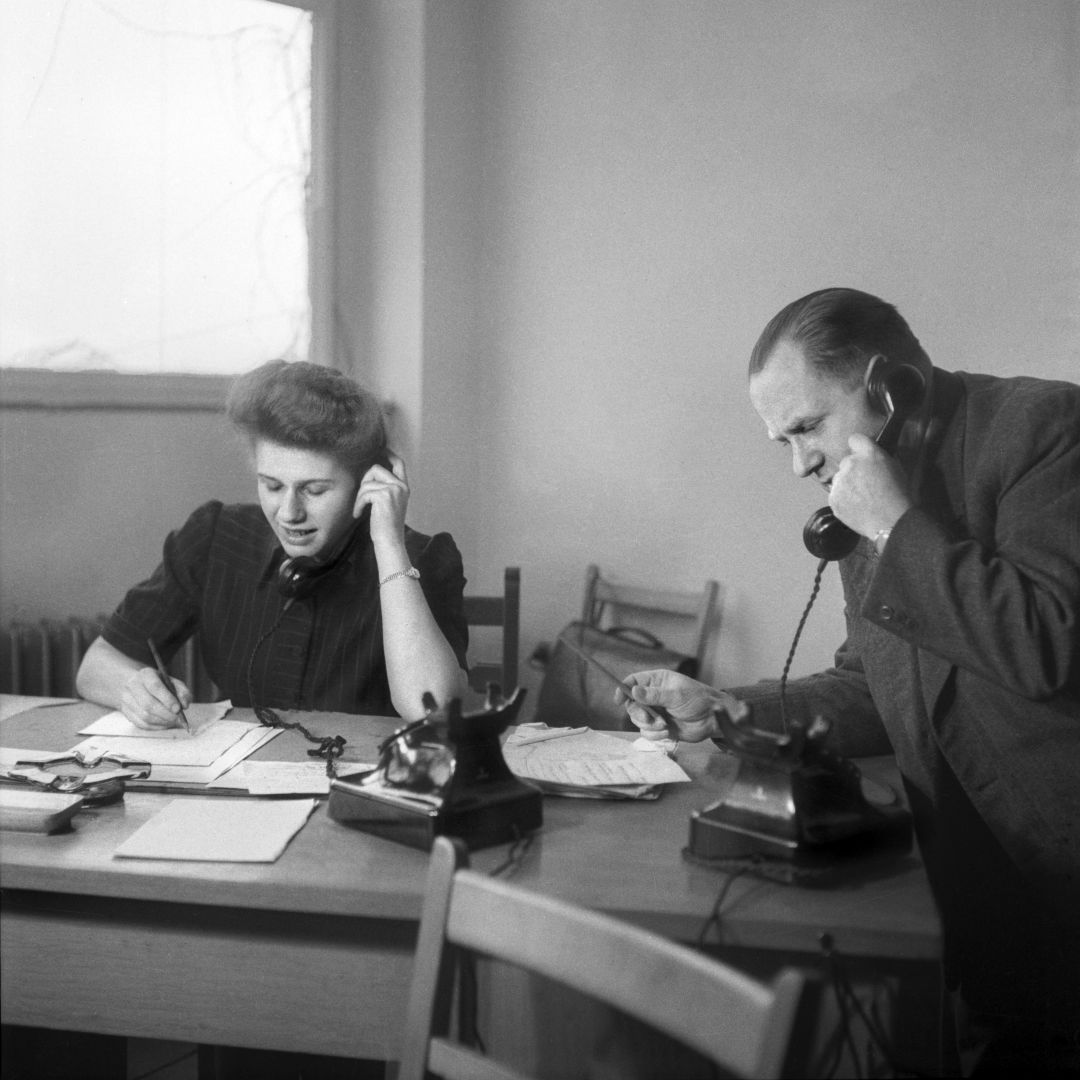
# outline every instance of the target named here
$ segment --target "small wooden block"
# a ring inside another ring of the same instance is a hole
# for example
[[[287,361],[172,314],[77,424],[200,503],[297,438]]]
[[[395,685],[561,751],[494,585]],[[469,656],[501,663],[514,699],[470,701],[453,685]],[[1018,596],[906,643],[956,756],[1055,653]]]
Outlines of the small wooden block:
[[[67,824],[84,803],[82,796],[35,790],[0,787],[0,829],[44,833],[56,832]]]

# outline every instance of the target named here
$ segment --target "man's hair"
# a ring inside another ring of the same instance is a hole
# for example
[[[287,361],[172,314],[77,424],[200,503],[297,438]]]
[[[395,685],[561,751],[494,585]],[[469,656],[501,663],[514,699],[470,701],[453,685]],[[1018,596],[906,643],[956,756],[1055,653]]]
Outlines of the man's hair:
[[[226,404],[227,417],[253,447],[257,440],[267,440],[287,447],[310,450],[328,454],[359,478],[370,465],[386,456],[387,438],[382,408],[376,396],[339,371],[310,362],[273,360],[239,377],[231,387]]]
[[[750,377],[762,371],[778,344],[788,342],[801,350],[808,363],[814,365],[819,374],[853,386],[862,379],[868,362],[877,353],[893,361],[912,364],[923,370],[930,366],[929,358],[906,322],[894,306],[870,294],[849,288],[832,287],[811,293],[789,304],[770,320],[754,346],[749,365]]]

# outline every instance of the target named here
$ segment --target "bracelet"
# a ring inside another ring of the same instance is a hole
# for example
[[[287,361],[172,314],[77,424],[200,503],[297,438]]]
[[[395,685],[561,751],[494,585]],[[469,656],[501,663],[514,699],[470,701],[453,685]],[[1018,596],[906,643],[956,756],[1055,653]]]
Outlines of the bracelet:
[[[391,573],[382,578],[379,582],[380,587],[395,579],[404,577],[418,579],[420,578],[420,570],[410,566],[409,568]]]

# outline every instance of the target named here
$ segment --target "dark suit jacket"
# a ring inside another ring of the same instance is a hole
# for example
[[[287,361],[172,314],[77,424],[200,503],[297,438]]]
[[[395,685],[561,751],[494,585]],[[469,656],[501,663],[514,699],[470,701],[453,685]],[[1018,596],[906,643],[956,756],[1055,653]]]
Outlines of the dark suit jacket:
[[[881,751],[875,735],[884,728],[905,778],[933,886],[944,913],[947,949],[966,986],[995,979],[994,966],[974,955],[994,956],[1003,935],[1015,943],[1018,957],[1039,937],[1046,956],[1027,967],[1072,965],[1080,982],[1080,386],[1027,378],[1008,379],[934,371],[932,412],[918,471],[917,504],[898,521],[880,558],[865,540],[842,564],[848,635],[832,670],[790,683],[788,716],[830,718],[836,742],[847,754]],[[775,684],[735,688],[731,691],[754,705],[757,723],[772,727],[778,710]],[[1019,958],[1006,968],[988,1007],[1000,1011],[1002,998],[1019,985]]]

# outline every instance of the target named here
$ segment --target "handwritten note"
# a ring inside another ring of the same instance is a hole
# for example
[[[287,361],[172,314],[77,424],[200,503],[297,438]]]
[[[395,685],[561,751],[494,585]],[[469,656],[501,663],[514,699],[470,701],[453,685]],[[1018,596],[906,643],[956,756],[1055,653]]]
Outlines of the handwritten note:
[[[241,767],[243,780],[250,795],[328,794],[330,781],[324,762],[296,762],[246,761]]]
[[[526,732],[520,740],[515,733],[508,737],[503,747],[504,758],[513,773],[524,778],[563,785],[607,787],[633,785],[649,785],[689,781],[689,777],[679,765],[664,753],[638,751],[631,742],[590,729],[586,729],[568,737],[537,740],[534,732]]]
[[[191,734],[181,733],[181,737],[161,739],[122,735],[93,735],[74,748],[86,754],[101,752],[117,753],[150,762],[154,766],[190,766],[203,767],[211,765],[239,740],[250,732],[261,728],[258,724],[244,721],[220,720]]]
[[[218,778],[233,769],[249,755],[270,740],[280,734],[280,730],[253,726],[209,766],[165,765],[156,765],[152,767],[151,781],[192,785],[216,783]]]
[[[212,703],[197,703],[189,705],[185,711],[190,727],[190,731],[181,727],[146,729],[136,726],[119,711],[107,713],[79,731],[83,735],[165,740],[184,740],[201,733],[224,717],[232,708],[230,700]]]

